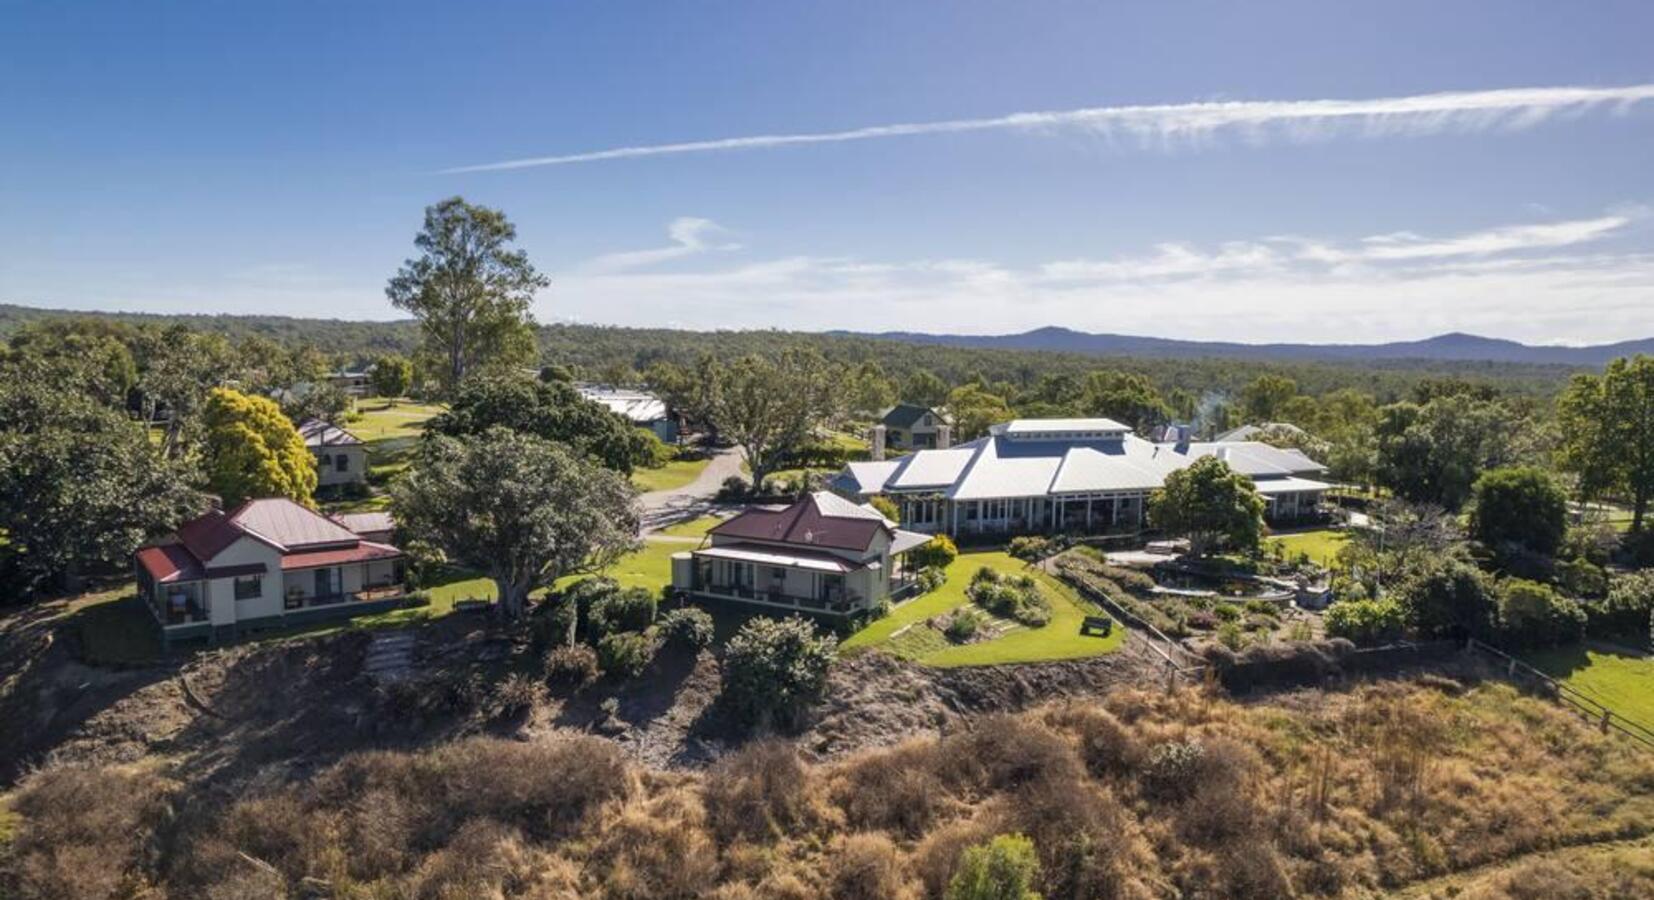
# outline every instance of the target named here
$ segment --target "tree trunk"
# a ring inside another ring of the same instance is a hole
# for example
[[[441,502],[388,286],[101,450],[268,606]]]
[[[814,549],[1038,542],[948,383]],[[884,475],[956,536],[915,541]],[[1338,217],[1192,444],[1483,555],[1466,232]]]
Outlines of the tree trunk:
[[[1633,520],[1630,529],[1632,533],[1640,533],[1643,527],[1645,514],[1649,499],[1647,490],[1640,486],[1635,492],[1633,507]]]
[[[751,474],[754,494],[759,493],[763,488],[764,481],[771,473],[771,468],[760,461],[760,455],[752,452],[749,448],[743,447]]]
[[[510,622],[521,619],[526,609],[527,594],[526,590],[520,590],[512,583],[504,579],[494,578],[497,597],[496,609],[498,614],[503,620]]]

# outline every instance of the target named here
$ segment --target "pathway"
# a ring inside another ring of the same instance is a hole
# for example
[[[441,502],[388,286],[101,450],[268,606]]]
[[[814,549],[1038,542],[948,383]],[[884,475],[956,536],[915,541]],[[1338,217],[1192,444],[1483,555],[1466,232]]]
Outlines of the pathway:
[[[412,655],[417,636],[413,631],[404,629],[389,629],[375,634],[365,656],[363,671],[371,678],[382,683],[399,680],[412,674]]]
[[[742,456],[738,449],[731,448],[717,452],[695,480],[684,486],[668,490],[646,493],[639,496],[639,502],[642,509],[642,533],[647,534],[676,523],[689,520],[706,514],[712,510],[716,496],[726,479],[733,476],[742,476]]]

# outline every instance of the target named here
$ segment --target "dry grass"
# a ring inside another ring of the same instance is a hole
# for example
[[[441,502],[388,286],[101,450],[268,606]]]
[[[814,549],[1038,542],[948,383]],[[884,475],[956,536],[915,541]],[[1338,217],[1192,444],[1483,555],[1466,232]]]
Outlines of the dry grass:
[[[786,741],[757,741],[701,774],[638,771],[609,743],[586,736],[525,743],[475,738],[425,751],[356,753],[307,780],[237,789],[226,802],[135,770],[56,769],[32,777],[10,800],[20,819],[6,867],[17,896],[99,896],[151,886],[171,895],[234,898],[299,893],[323,883],[337,896],[457,897],[762,898],[941,896],[966,848],[1007,832],[1028,835],[1039,853],[1041,893],[1053,898],[1373,896],[1413,889],[1436,897],[1439,882],[1472,897],[1641,896],[1654,878],[1654,758],[1599,733],[1561,708],[1497,685],[1466,687],[1437,678],[1363,686],[1344,693],[1304,693],[1241,706],[1204,691],[1117,692],[1101,703],[1053,705],[1018,716],[984,716],[940,740],[917,740],[827,764],[810,764]],[[1567,856],[1598,844],[1642,848],[1611,866]]]

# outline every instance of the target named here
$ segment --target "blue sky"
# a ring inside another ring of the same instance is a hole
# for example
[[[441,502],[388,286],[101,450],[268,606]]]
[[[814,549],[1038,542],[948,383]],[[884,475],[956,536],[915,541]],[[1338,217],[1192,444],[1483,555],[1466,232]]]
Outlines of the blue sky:
[[[554,279],[535,307],[539,319],[641,325],[1001,332],[1048,325],[1195,339],[1354,341],[1411,338],[1456,329],[1551,344],[1654,336],[1654,4],[1428,3],[779,3],[0,3],[0,301],[58,307],[392,318],[383,283],[410,252],[423,206],[454,193],[507,211],[533,261]],[[474,171],[500,162],[712,141],[716,148]],[[959,122],[849,140],[717,144],[740,138]],[[983,123],[1029,111],[1055,116]]]

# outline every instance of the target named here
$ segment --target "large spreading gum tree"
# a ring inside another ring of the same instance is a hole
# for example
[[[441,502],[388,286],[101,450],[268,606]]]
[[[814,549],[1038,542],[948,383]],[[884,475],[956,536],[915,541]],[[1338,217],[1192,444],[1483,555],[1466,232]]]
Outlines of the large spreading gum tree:
[[[404,263],[385,290],[394,307],[412,313],[420,323],[425,354],[441,363],[436,369],[445,388],[454,389],[468,373],[487,363],[498,367],[531,361],[535,349],[529,308],[536,291],[549,285],[549,280],[535,270],[523,251],[508,248],[517,232],[502,212],[452,197],[426,208],[423,228],[414,241],[421,255]]]
[[[1654,357],[1639,355],[1633,358],[1618,358],[1609,364],[1602,375],[1576,375],[1557,403],[1562,439],[1561,464],[1578,476],[1580,492],[1587,501],[1606,495],[1620,495],[1629,500],[1633,513],[1632,532],[1643,531],[1647,509],[1654,494]]]
[[[566,575],[602,571],[637,545],[638,517],[634,490],[624,476],[552,442],[498,426],[459,438],[435,435],[428,438],[408,471],[391,487],[392,504],[400,534],[414,552],[481,570],[495,583],[501,616],[517,619],[526,611],[528,596]]]

